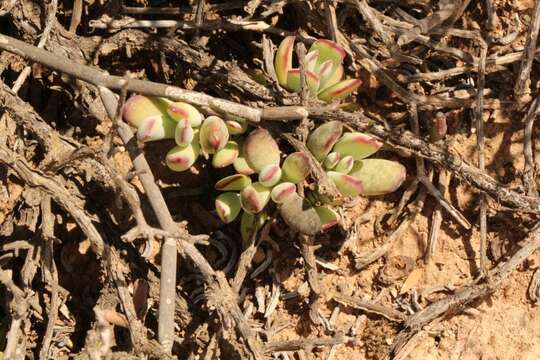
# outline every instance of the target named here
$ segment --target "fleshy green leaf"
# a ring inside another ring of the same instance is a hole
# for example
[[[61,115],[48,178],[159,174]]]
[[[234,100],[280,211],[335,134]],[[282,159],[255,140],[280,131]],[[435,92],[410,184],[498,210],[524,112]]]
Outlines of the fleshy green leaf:
[[[320,39],[311,45],[309,52],[317,50],[319,53],[317,62],[319,66],[328,60],[331,60],[335,67],[341,64],[344,59],[346,54],[343,48],[336,43],[330,40],[326,39]]]
[[[190,145],[194,137],[194,131],[188,119],[183,119],[178,121],[175,130],[175,140],[176,144],[180,147],[184,147]]]
[[[239,213],[241,209],[240,200],[240,195],[235,192],[228,192],[220,194],[216,199],[215,202],[215,207],[218,215],[222,221],[226,224],[230,223],[235,220]]]
[[[341,135],[343,130],[343,124],[339,121],[330,121],[320,126],[313,131],[309,136],[307,142],[307,146],[313,155],[317,160],[322,161],[331,150],[335,143],[337,142]]]
[[[294,36],[288,36],[284,38],[276,52],[274,61],[274,65],[277,78],[280,85],[285,86],[287,83],[287,75],[289,71],[292,67],[292,60],[295,38]]]
[[[307,53],[304,59],[304,66],[307,71],[315,72],[317,64],[318,56],[319,52],[316,50],[311,52]]]
[[[264,186],[269,188],[277,184],[280,180],[282,175],[282,171],[280,167],[278,165],[272,164],[267,166],[259,173],[259,182]]]
[[[244,211],[241,218],[240,229],[241,236],[244,243],[247,243],[255,225],[255,215],[253,215]],[[258,215],[258,220],[257,227],[260,229],[264,224],[268,218],[266,214],[263,213]]]
[[[221,191],[239,191],[243,189],[251,184],[251,180],[248,176],[241,174],[233,174],[235,175],[228,176],[218,181],[215,185],[215,189]]]
[[[234,161],[238,158],[239,154],[239,147],[237,143],[233,141],[229,141],[225,147],[214,154],[212,160],[212,166],[215,168],[222,168],[230,165],[234,163]]]
[[[268,202],[270,198],[270,189],[257,182],[246,187],[241,191],[240,195],[241,205],[244,211],[248,212],[252,214],[256,214],[262,211]]]
[[[340,193],[345,196],[356,196],[364,192],[362,184],[362,181],[352,176],[345,174],[333,171],[328,171],[327,173],[330,178],[335,184]]]
[[[264,168],[269,165],[279,165],[280,159],[280,151],[278,145],[271,135],[266,129],[258,128],[249,134],[244,143],[243,150],[244,158],[249,166],[258,173]]]
[[[237,173],[247,175],[251,175],[255,173],[255,170],[254,170],[249,166],[247,162],[243,156],[239,156],[234,160],[233,165],[233,166]]]
[[[328,229],[334,226],[339,223],[340,218],[338,214],[332,209],[326,206],[318,206],[320,207],[315,207],[315,211],[316,211],[319,217],[321,222],[321,226],[323,231]]]
[[[342,173],[347,174],[352,170],[354,162],[354,158],[352,156],[348,155],[347,155],[340,160],[333,170]]]
[[[208,154],[213,154],[225,147],[229,139],[229,134],[225,122],[220,118],[216,116],[210,116],[205,119],[201,126],[199,134],[199,138],[202,151]]]
[[[283,174],[283,178],[287,181],[297,184],[303,181],[309,175],[310,169],[308,156],[303,152],[294,152],[287,156],[283,164],[282,168]]]
[[[324,168],[327,170],[332,170],[338,164],[341,159],[341,157],[340,153],[336,152],[331,152],[333,153],[328,154],[323,163]]]
[[[293,92],[301,92],[300,69],[292,69],[288,72],[287,83],[287,89]],[[319,88],[319,76],[314,73],[310,71],[306,71],[306,81],[310,96],[316,96]]]
[[[324,89],[318,94],[318,98],[326,102],[330,102],[335,100],[339,100],[343,99],[351,94],[361,85],[362,81],[358,79],[346,79]]]
[[[248,127],[248,123],[245,119],[238,117],[230,115],[229,115],[226,120],[225,122],[230,135],[239,135],[245,133]]]
[[[330,67],[325,68],[325,71],[322,71],[322,67],[320,74],[319,92],[338,83],[342,79],[344,72],[343,67],[341,64],[334,68]]]
[[[185,147],[176,146],[169,151],[165,157],[165,161],[167,165],[171,170],[175,171],[180,172],[184,171],[188,169],[194,164],[196,160],[199,155],[199,144],[195,141],[189,145]]]
[[[271,194],[271,198],[275,203],[280,204],[284,203],[292,194],[296,193],[296,185],[290,182],[284,182],[277,185],[272,189]]]
[[[360,161],[356,161],[349,175],[362,182],[362,190],[360,193],[363,195],[381,195],[395,191],[404,182],[406,175],[406,170],[404,166],[398,162],[381,159],[365,159]]]
[[[279,208],[281,216],[287,225],[292,229],[306,235],[314,235],[321,230],[321,224],[320,219],[313,207],[305,201],[297,193],[293,193],[287,197],[287,201],[282,204]]]
[[[166,139],[174,138],[175,134],[176,123],[172,120],[166,115],[156,115],[148,118],[141,122],[138,128],[137,133],[137,139],[142,142],[146,142],[159,140]]]
[[[155,97],[148,97],[141,95],[134,95],[127,100],[123,109],[123,117],[126,122],[133,126],[138,128],[145,120],[151,117],[159,117],[163,115],[167,116],[166,111],[167,102],[164,99]]]
[[[357,132],[352,132],[350,133],[345,133],[336,143],[333,150],[340,153],[342,157],[350,155],[353,156],[354,160],[361,160],[375,153],[383,144],[369,135]]]
[[[177,121],[184,120],[188,120],[192,127],[199,127],[203,121],[203,117],[201,113],[195,107],[190,104],[183,102],[173,102],[168,104],[167,109],[168,114],[173,120]]]

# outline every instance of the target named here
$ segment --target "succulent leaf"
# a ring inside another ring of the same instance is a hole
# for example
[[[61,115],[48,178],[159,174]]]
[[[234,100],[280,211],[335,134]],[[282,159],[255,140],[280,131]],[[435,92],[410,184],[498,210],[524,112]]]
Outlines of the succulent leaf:
[[[241,209],[240,200],[240,195],[235,192],[228,192],[220,194],[216,199],[215,202],[215,207],[218,215],[222,221],[226,224],[230,223],[235,220],[239,213]]]
[[[199,127],[203,121],[203,117],[201,113],[195,107],[190,104],[183,102],[173,102],[168,104],[167,109],[168,114],[173,120],[177,121],[184,120],[188,120],[192,127]]]
[[[176,146],[171,149],[167,154],[165,158],[165,162],[170,169],[177,172],[181,172],[186,170],[190,168],[195,162],[198,156],[200,151],[198,143],[194,140],[191,144],[185,147]]]
[[[314,208],[296,193],[293,193],[287,197],[287,200],[279,208],[281,216],[290,228],[303,234],[308,235],[314,235],[321,230],[321,221]]]
[[[356,196],[364,192],[363,187],[362,181],[352,176],[345,174],[333,171],[328,171],[327,173],[330,178],[335,184],[340,193],[345,196]]]
[[[349,155],[347,155],[340,160],[333,170],[341,173],[348,174],[352,169],[354,164],[354,160],[353,156]]]
[[[329,207],[325,206],[320,206],[314,208],[317,213],[319,217],[321,222],[321,226],[323,231],[328,229],[334,226],[339,223],[340,218],[338,214],[334,210]]]
[[[319,92],[338,83],[342,78],[344,73],[343,67],[341,64],[334,68],[330,68],[330,71],[324,72],[326,73],[321,72],[320,77]]]
[[[357,161],[367,157],[378,151],[383,144],[376,139],[366,134],[358,132],[353,132],[349,133],[345,133],[336,143],[333,150],[340,153],[342,157],[350,155]]]
[[[215,189],[221,191],[239,191],[243,189],[251,184],[251,178],[245,175],[241,174],[233,174],[235,175],[228,176],[218,181],[215,185]]]
[[[326,39],[320,39],[315,42],[311,45],[309,52],[317,50],[319,53],[317,61],[319,65],[323,64],[326,60],[331,60],[335,67],[341,64],[344,59],[346,54],[343,48],[336,43],[330,40]]]
[[[277,50],[275,55],[274,64],[276,74],[279,84],[286,87],[287,81],[287,75],[289,71],[292,67],[292,61],[293,53],[295,38],[294,36],[286,36],[283,40]]]
[[[301,182],[309,175],[310,169],[309,159],[307,154],[303,152],[294,152],[287,156],[282,166],[283,178],[287,181],[297,184]]]
[[[126,122],[135,127],[139,127],[141,123],[150,117],[154,117],[164,115],[166,115],[166,102],[164,99],[156,97],[148,97],[141,95],[135,95],[126,100],[123,110],[123,117]]]
[[[183,147],[188,146],[192,141],[194,137],[194,131],[188,119],[183,119],[178,121],[175,130],[175,141],[178,146]]]
[[[322,161],[327,155],[331,150],[335,143],[337,142],[341,135],[343,130],[343,124],[339,121],[330,121],[320,126],[313,131],[309,136],[307,142],[307,146],[313,155],[318,161]]]
[[[238,158],[234,160],[233,165],[233,166],[237,173],[245,175],[251,175],[255,173],[255,172],[248,164],[244,156],[239,156]]]
[[[262,211],[268,202],[270,198],[270,189],[257,182],[246,187],[241,191],[240,195],[241,205],[244,211],[248,212],[252,214],[256,214]]]
[[[230,165],[234,163],[234,161],[238,158],[239,154],[239,147],[237,143],[233,141],[229,141],[223,149],[219,150],[213,155],[212,162],[212,166],[215,168],[222,168]]]
[[[304,60],[304,68],[308,71],[315,72],[316,70],[317,63],[319,51],[317,50],[313,50],[315,51],[308,52],[305,57]]]
[[[341,156],[339,152],[333,152],[329,154],[328,154],[323,163],[323,167],[327,170],[332,170],[338,164],[341,159]]]
[[[175,134],[176,123],[172,120],[166,115],[161,114],[159,115],[151,116],[140,123],[137,132],[137,137],[138,141],[145,142],[174,138]]]
[[[291,195],[296,193],[296,185],[290,182],[284,182],[275,186],[272,190],[270,195],[272,200],[277,204],[281,204],[287,201],[287,200]]]
[[[272,164],[262,169],[259,175],[258,179],[261,184],[266,187],[272,187],[277,184],[280,180],[282,175],[282,170],[278,165]]]
[[[287,83],[286,88],[293,92],[301,92],[301,82],[300,75],[301,77],[300,69],[292,69],[288,72]],[[316,96],[319,88],[319,76],[313,72],[309,71],[305,71],[306,77],[306,81],[310,96]]]
[[[248,122],[244,119],[239,117],[233,116],[228,116],[225,122],[230,135],[239,135],[245,133],[248,127]]]
[[[208,154],[213,154],[225,147],[229,139],[229,133],[226,126],[225,122],[220,118],[216,116],[210,116],[205,119],[201,126],[199,134],[200,144],[203,151]]]
[[[358,79],[346,79],[335,84],[331,86],[325,88],[318,94],[318,98],[326,102],[330,102],[335,100],[339,100],[343,99],[351,94],[361,85],[362,81]]]
[[[404,166],[398,162],[382,159],[365,159],[360,161],[356,161],[349,175],[362,182],[362,190],[360,193],[363,195],[381,195],[395,191],[404,182],[406,175],[406,170]]]
[[[244,143],[243,150],[244,157],[248,165],[257,173],[267,166],[272,164],[279,165],[280,159],[280,151],[278,145],[271,135],[266,129],[258,128],[250,133],[247,137]]]
[[[244,211],[242,214],[240,226],[240,231],[242,239],[245,243],[247,243],[256,223],[255,223],[256,216]],[[260,228],[263,226],[267,219],[267,215],[264,213],[257,215],[258,220],[257,227]]]

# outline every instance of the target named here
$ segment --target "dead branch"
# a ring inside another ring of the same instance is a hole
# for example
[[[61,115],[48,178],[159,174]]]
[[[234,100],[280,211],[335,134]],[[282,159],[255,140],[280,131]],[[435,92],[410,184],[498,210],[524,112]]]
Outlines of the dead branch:
[[[530,24],[528,29],[525,47],[521,60],[519,73],[514,88],[514,96],[517,102],[523,101],[523,96],[529,94],[529,86],[527,83],[530,77],[530,73],[536,47],[537,40],[540,27],[540,1],[536,0],[535,3]]]

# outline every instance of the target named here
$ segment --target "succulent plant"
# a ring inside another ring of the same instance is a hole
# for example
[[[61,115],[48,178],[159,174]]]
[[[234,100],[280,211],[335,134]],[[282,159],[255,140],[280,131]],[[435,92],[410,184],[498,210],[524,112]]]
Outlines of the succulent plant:
[[[310,166],[308,156],[303,152],[294,152],[287,156],[282,166],[284,179],[295,184],[301,183],[309,174],[310,170]]]
[[[246,175],[242,174],[236,174],[224,178],[216,182],[215,186],[216,190],[225,191],[239,191],[252,184],[251,178]]]
[[[201,126],[199,133],[199,140],[201,147],[202,151],[207,154],[214,154],[225,147],[228,142],[229,138],[229,133],[226,125],[224,121],[220,118],[216,116],[210,116],[204,120]]]
[[[171,149],[167,154],[165,158],[166,163],[169,168],[174,171],[181,172],[187,170],[194,164],[197,159],[199,155],[199,144],[195,141],[189,145],[185,147],[176,146]]]
[[[141,141],[151,141],[174,138],[174,144],[165,157],[165,162],[172,171],[186,171],[194,165],[201,153],[209,160],[213,168],[229,168],[235,172],[214,183],[215,190],[223,192],[215,198],[216,215],[226,224],[233,223],[241,213],[240,231],[244,240],[250,235],[257,219],[261,226],[266,220],[265,208],[270,201],[274,202],[283,219],[293,230],[309,235],[325,230],[339,223],[340,217],[332,207],[340,203],[325,194],[307,190],[305,199],[296,192],[306,182],[312,168],[309,152],[293,152],[282,158],[278,144],[267,129],[261,128],[249,129],[247,120],[229,115],[222,118],[215,116],[204,117],[194,106],[181,102],[172,102],[163,98],[135,95],[127,101],[124,110],[124,120],[137,128],[137,138]],[[309,134],[306,145],[308,150],[319,163],[342,195],[348,197],[360,195],[368,196],[385,194],[396,190],[405,179],[405,168],[397,162],[381,159],[365,159],[381,149],[382,143],[369,135],[357,132],[344,132],[342,122],[332,121],[321,125]],[[344,71],[341,62],[346,54],[334,43],[327,40],[318,40],[304,59],[310,91],[321,99],[332,93],[336,87],[346,87],[353,84],[354,79],[340,81]],[[280,69],[279,79],[286,79],[288,88],[299,89],[298,69],[292,69],[292,49],[295,39],[289,37],[281,44],[276,57],[276,70]],[[329,100],[337,99],[342,93],[330,95]]]
[[[218,215],[223,222],[227,224],[235,220],[240,212],[241,208],[240,197],[238,193],[232,192],[226,192],[221,194],[216,198],[215,203],[216,210]]]
[[[251,168],[258,173],[263,170],[266,166],[274,164],[275,165],[279,165],[280,159],[280,151],[278,145],[269,132],[263,128],[258,128],[250,133],[245,140],[243,147],[243,154],[246,161],[250,168]]]
[[[181,102],[175,102],[167,104],[167,113],[173,120],[178,121],[185,120],[189,121],[191,127],[199,127],[203,121],[203,117],[197,109],[193,106],[187,103]]]
[[[261,183],[257,182],[247,186],[241,191],[240,196],[240,200],[242,208],[247,212],[252,214],[256,214],[261,212],[264,208],[268,202],[270,198],[270,189],[264,186]]]
[[[317,160],[322,161],[330,152],[335,144],[341,137],[343,130],[343,124],[338,121],[330,121],[316,128],[308,137],[306,145]]]
[[[262,185],[267,187],[271,187],[277,184],[280,180],[282,176],[282,171],[279,165],[274,164],[270,164],[261,170],[259,174],[259,181]]]
[[[348,79],[342,80],[344,72],[342,63],[346,55],[344,49],[334,42],[326,39],[319,39],[313,43],[309,51],[304,58],[303,67],[305,72],[306,82],[309,92],[312,97],[317,97],[326,102],[331,102],[335,100],[340,100],[346,97],[356,90],[361,84],[361,80],[357,79]],[[274,60],[274,67],[279,84],[284,87],[293,92],[301,92],[301,68],[293,68],[293,55],[295,36],[289,36],[284,38],[276,52]]]
[[[323,231],[332,227],[333,226],[337,225],[339,223],[340,219],[339,215],[334,210],[327,206],[316,206],[314,208],[321,222],[321,227]]]
[[[233,141],[229,141],[225,146],[225,147],[215,153],[212,158],[212,166],[215,168],[223,168],[233,164],[239,155],[239,147],[237,143]]]

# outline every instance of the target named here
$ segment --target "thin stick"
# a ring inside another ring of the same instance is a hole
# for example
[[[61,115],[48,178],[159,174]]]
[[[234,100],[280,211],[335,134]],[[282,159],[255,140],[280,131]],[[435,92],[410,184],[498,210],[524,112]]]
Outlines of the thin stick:
[[[335,6],[333,3],[333,0],[324,0],[325,16],[326,17],[327,29],[328,38],[333,41],[336,42],[338,38],[338,33],[339,31],[337,25],[337,19],[336,15]]]
[[[263,119],[284,121],[289,120],[299,120],[308,115],[306,110],[298,106],[272,108],[267,110],[254,108],[194,91],[182,89],[178,87],[137,79],[131,79],[127,90],[147,95],[160,96],[179,101],[184,101],[199,106],[217,110],[247,119],[252,122],[258,123]],[[0,48],[22,56],[56,70],[60,71],[97,86],[114,89],[121,89],[124,83],[123,77],[109,75],[97,68],[79,64],[64,57],[58,56],[5,35],[0,35]]]
[[[362,300],[354,296],[350,296],[337,292],[332,295],[332,299],[337,302],[344,305],[365,311],[367,313],[372,314],[376,314],[384,317],[389,320],[393,321],[402,322],[406,320],[407,316],[403,313],[391,308],[371,302]]]
[[[78,27],[81,21],[83,9],[83,0],[74,0],[72,14],[70,22],[69,31],[70,33],[75,34]]]
[[[51,211],[51,196],[45,195],[42,200],[41,204],[42,222],[42,234],[44,242],[44,254],[43,259],[45,263],[45,267],[48,277],[51,282],[51,296],[49,306],[47,313],[48,317],[47,324],[39,356],[39,360],[47,360],[50,347],[54,332],[54,328],[58,315],[58,310],[60,306],[58,275],[56,264],[54,258],[54,216]]]
[[[514,88],[514,98],[519,102],[529,89],[529,85],[527,85],[527,81],[529,80],[532,63],[533,62],[538,35],[540,28],[540,0],[536,0],[534,7],[531,21],[528,29],[525,47],[521,61],[519,73]]]
[[[56,16],[57,8],[57,4],[58,0],[52,0],[47,14],[46,24],[44,29],[41,35],[40,41],[38,43],[37,47],[41,49],[44,47],[48,39]],[[18,92],[24,83],[31,71],[31,66],[25,66],[25,67],[16,80],[12,88],[15,94]]]
[[[438,245],[438,236],[442,222],[441,203],[437,203],[435,208],[433,212],[432,221],[429,238],[428,245],[428,249],[426,253],[425,260],[426,264],[430,262],[434,254],[436,253]],[[451,178],[451,174],[445,169],[441,169],[439,172],[438,189],[442,196],[446,198],[446,193]]]
[[[536,188],[535,175],[535,166],[533,154],[532,131],[534,127],[534,123],[540,109],[540,93],[531,103],[527,113],[524,117],[522,121],[524,124],[524,133],[523,142],[524,150],[523,150],[525,162],[523,177],[523,182],[528,196],[538,196],[538,192]]]
[[[169,353],[171,352],[174,340],[174,321],[176,290],[177,252],[176,238],[168,236],[164,238],[161,248],[161,263],[160,296],[158,320],[158,338],[164,352]],[[130,152],[135,169],[139,172],[139,177],[151,202],[153,209],[157,216],[158,221],[163,229],[171,234],[178,234],[179,228],[174,221],[168,210],[164,199],[157,186],[151,186],[148,184],[155,184],[154,178],[146,160],[134,144],[133,140],[133,134],[129,126],[121,121],[117,121],[118,133]],[[117,113],[118,103],[115,104],[116,100],[113,95],[112,97],[108,97],[109,101],[104,102],[106,110],[111,118],[115,120]],[[122,89],[126,89],[131,81],[124,81]],[[100,87],[100,93],[106,92],[106,90]]]
[[[405,77],[404,81],[408,82],[415,81],[421,81],[426,80],[430,81],[443,80],[466,73],[477,71],[478,67],[473,64],[469,65],[459,66],[454,68],[432,72],[420,73]],[[486,58],[486,73],[490,73],[506,69],[503,65],[511,64],[522,58],[524,51],[520,51],[496,57]],[[536,48],[534,51],[534,56],[540,55],[540,48]]]
[[[485,61],[488,49],[488,45],[483,41],[480,41],[481,47],[481,52],[478,69],[477,93],[475,113],[477,137],[478,157],[478,166],[480,171],[485,172],[485,142],[484,135],[483,112],[484,101],[483,96],[483,92],[485,84]],[[481,193],[480,198],[480,269],[482,277],[487,274],[487,258],[486,254],[487,230],[487,214],[486,203],[487,201],[485,193]]]
[[[468,229],[472,226],[467,219],[451,204],[444,198],[436,187],[431,182],[426,175],[424,159],[419,156],[415,157],[417,168],[417,176],[419,180],[426,188],[429,192],[450,214],[457,222],[465,228]],[[412,130],[415,135],[420,137],[419,128],[417,106],[413,102],[410,106],[410,121]]]
[[[205,0],[197,0],[197,3],[195,11],[195,23],[196,29],[195,38],[198,38],[200,35],[200,29],[203,23],[204,17],[205,4]]]

